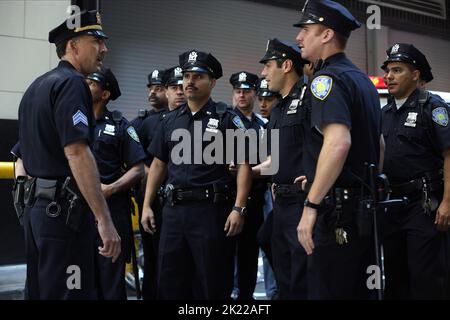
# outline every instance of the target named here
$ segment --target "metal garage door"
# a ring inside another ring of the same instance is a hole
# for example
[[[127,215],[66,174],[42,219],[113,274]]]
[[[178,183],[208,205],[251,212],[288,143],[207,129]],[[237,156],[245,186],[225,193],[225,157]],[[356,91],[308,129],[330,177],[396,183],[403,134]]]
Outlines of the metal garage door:
[[[259,74],[262,68],[258,61],[263,56],[268,38],[274,37],[294,41],[298,29],[291,27],[298,19],[299,11],[244,1],[209,1],[201,0],[181,1],[177,0],[167,1],[143,1],[117,0],[104,2],[102,7],[105,30],[111,36],[107,43],[110,51],[106,60],[118,77],[123,94],[113,105],[123,111],[128,118],[135,118],[137,109],[147,105],[146,78],[151,69],[169,67],[178,63],[178,54],[194,48],[212,53],[222,64],[225,74],[218,82],[213,94],[214,99],[230,103],[231,89],[228,80],[231,74],[242,69]],[[365,30],[361,29],[356,32],[349,45],[349,55],[364,71],[366,65]]]

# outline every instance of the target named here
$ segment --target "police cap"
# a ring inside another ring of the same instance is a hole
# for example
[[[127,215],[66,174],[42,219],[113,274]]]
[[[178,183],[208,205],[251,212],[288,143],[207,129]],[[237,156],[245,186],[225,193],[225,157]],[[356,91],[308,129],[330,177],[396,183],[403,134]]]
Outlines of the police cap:
[[[94,10],[92,11],[84,11],[77,15],[70,17],[63,22],[58,26],[49,32],[48,41],[57,45],[62,42],[69,39],[82,35],[89,35],[93,36],[97,38],[106,39],[108,38],[104,32],[103,32],[100,13]],[[79,26],[75,25],[78,21],[80,22]]]
[[[267,97],[278,96],[278,93],[271,91],[268,88],[267,80],[265,78],[261,78],[258,82],[256,96]]]
[[[148,76],[148,82],[147,87],[149,87],[152,85],[164,85],[165,70],[161,69],[154,69]]]
[[[111,69],[102,67],[100,71],[92,72],[94,73],[89,74],[87,78],[91,80],[95,81],[100,84],[100,85],[104,90],[108,90],[110,93],[110,100],[114,101],[115,100],[121,95],[121,93],[118,82],[116,78],[112,72]]]
[[[308,62],[301,58],[301,53],[300,49],[297,44],[291,42],[279,40],[275,38],[268,41],[265,56],[258,62],[263,63],[269,60],[286,59],[290,59],[296,64],[303,66],[303,65]]]
[[[165,70],[167,71],[164,72],[164,77],[163,81],[165,86],[176,85],[182,85],[183,83],[183,76],[181,67],[177,66]]]
[[[246,71],[242,71],[232,74],[229,80],[230,84],[232,85],[234,89],[256,89],[257,85],[259,79],[257,75],[250,73]]]
[[[427,82],[433,81],[433,76],[431,72],[431,67],[428,62],[424,54],[411,44],[397,43],[392,46],[386,51],[387,56],[386,60],[381,67],[384,70],[389,62],[404,62],[412,65],[420,71],[421,75],[421,79]]]
[[[209,53],[202,52],[194,49],[194,50],[187,51],[179,56],[179,64],[184,72],[190,72],[208,73],[216,79],[219,79],[223,74],[222,67],[220,63],[214,56]]]
[[[348,38],[353,30],[361,27],[361,23],[342,5],[334,1],[326,0],[315,0],[311,1],[307,0],[301,13],[300,21],[293,25],[296,27],[303,27],[304,25],[315,24],[322,24],[334,30],[346,38]]]

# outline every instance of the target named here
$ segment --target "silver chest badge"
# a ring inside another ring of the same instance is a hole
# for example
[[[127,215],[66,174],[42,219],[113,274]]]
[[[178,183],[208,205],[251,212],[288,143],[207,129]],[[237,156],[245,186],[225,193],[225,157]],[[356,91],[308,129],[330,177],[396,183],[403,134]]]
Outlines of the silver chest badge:
[[[416,112],[410,112],[409,111],[408,116],[404,124],[404,126],[411,127],[416,127],[417,115],[419,114]]]
[[[107,135],[115,136],[115,127],[114,125],[106,124],[105,128],[103,132],[105,133],[103,134],[109,134]]]
[[[207,122],[207,126],[206,131],[209,132],[213,133],[217,133],[218,131],[217,129],[219,125],[219,121],[218,119],[210,118],[208,124]]]

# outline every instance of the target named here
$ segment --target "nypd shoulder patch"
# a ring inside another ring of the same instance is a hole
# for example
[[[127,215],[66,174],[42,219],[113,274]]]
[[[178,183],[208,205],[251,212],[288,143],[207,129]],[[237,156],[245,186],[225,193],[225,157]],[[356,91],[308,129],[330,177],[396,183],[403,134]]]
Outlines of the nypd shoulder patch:
[[[314,79],[311,84],[311,91],[314,96],[318,99],[321,100],[325,100],[331,91],[332,90],[333,80],[331,77],[323,75],[324,76],[319,76]]]
[[[245,131],[246,129],[244,124],[242,120],[239,116],[236,115],[235,117],[234,115],[233,122],[236,126],[238,128]]]
[[[449,122],[449,118],[448,113],[445,107],[437,107],[439,108],[435,108],[432,112],[432,120],[437,124],[441,126],[446,127],[447,126]]]
[[[134,127],[131,126],[127,128],[127,132],[132,139],[139,143],[140,143],[139,137],[138,136],[134,128]]]

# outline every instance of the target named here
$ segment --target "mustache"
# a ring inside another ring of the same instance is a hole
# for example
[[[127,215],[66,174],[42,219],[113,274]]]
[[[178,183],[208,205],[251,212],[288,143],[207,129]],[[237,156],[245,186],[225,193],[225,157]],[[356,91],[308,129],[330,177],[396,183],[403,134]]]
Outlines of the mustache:
[[[189,85],[185,87],[185,90],[190,89],[198,90],[197,89],[196,87],[192,85]]]

